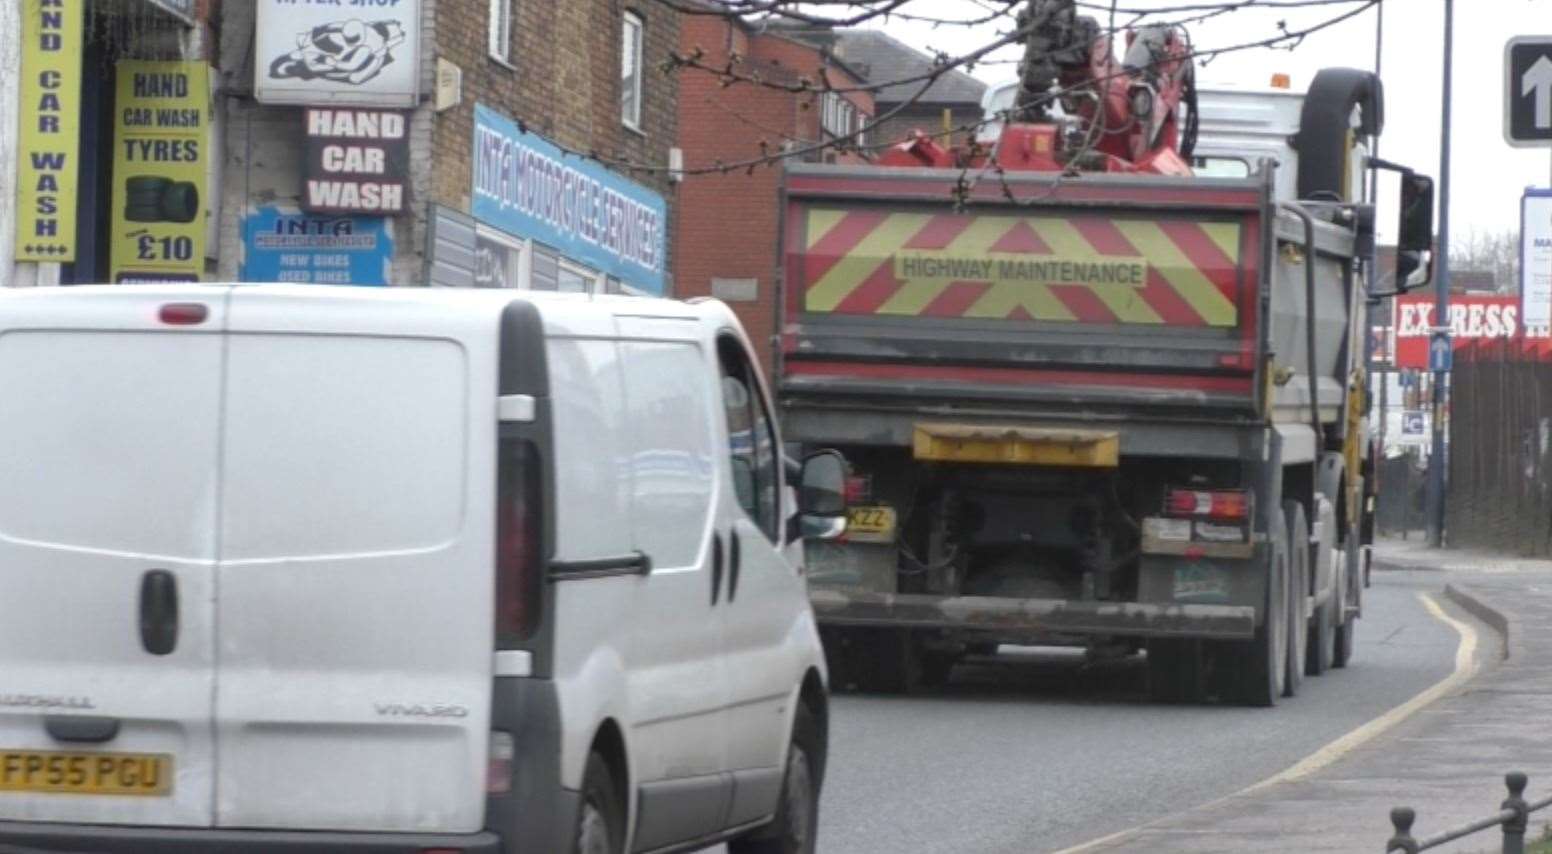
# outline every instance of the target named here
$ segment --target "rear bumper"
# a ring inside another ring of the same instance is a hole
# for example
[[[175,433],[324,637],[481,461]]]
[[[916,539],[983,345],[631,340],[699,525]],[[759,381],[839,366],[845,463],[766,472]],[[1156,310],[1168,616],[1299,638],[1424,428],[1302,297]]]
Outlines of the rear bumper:
[[[905,628],[969,629],[1050,634],[1193,638],[1239,640],[1254,637],[1257,610],[1252,606],[1214,605],[1143,604],[968,596],[945,596],[810,589],[810,600],[820,625],[891,626]]]
[[[503,843],[495,833],[449,834],[334,833],[161,828],[0,822],[0,854],[203,854],[403,854],[417,854],[426,848],[442,848],[475,854],[503,854]]]

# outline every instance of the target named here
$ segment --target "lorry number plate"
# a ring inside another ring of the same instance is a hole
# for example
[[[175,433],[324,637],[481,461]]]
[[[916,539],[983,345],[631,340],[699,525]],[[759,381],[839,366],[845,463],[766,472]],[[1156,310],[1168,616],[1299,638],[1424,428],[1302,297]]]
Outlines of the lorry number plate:
[[[865,542],[893,542],[896,525],[896,514],[894,508],[886,505],[873,505],[871,506],[852,506],[848,512],[848,539]]]

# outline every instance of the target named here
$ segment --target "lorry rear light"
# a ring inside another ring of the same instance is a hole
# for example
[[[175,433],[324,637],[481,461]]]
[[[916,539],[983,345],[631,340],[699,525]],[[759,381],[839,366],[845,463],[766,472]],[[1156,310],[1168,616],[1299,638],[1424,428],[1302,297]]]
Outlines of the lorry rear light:
[[[541,527],[543,522],[540,493],[541,472],[536,449],[531,442],[516,438],[504,438],[499,441],[497,494],[495,628],[498,648],[531,638],[539,624],[541,604]]]
[[[497,730],[490,733],[487,772],[487,794],[509,794],[512,787],[513,760],[515,755],[515,742],[511,733]]]
[[[205,321],[208,316],[208,307],[202,303],[169,303],[161,306],[159,310],[159,319],[162,323],[172,325],[196,325]]]
[[[871,478],[865,475],[855,475],[847,478],[845,482],[845,500],[848,505],[864,504],[872,501],[872,487]]]
[[[1223,521],[1243,521],[1249,518],[1250,497],[1247,491],[1216,491],[1173,489],[1166,494],[1165,514],[1176,518],[1204,518]]]

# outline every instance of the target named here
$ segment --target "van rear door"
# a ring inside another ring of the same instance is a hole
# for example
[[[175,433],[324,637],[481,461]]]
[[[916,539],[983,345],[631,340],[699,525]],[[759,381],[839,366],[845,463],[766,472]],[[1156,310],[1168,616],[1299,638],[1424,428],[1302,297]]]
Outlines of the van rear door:
[[[482,314],[410,293],[372,295],[333,290],[239,289],[232,298],[227,364],[228,389],[220,516],[216,725],[219,756],[216,821],[219,827],[448,832],[477,831],[483,824],[493,641],[497,308]]]
[[[0,687],[0,820],[207,827],[212,823],[213,596],[224,289],[194,291],[135,288],[12,291],[0,298]]]

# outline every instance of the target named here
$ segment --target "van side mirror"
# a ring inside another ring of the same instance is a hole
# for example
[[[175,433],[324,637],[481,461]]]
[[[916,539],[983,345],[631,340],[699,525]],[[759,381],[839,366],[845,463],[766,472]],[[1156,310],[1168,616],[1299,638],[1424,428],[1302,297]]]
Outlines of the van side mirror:
[[[825,450],[810,455],[803,460],[798,502],[802,520],[802,528],[804,537],[818,539],[833,539],[845,532],[846,508],[845,488],[848,466],[843,456],[836,450]]]
[[[1402,292],[1427,284],[1432,278],[1434,207],[1434,182],[1431,177],[1412,173],[1403,173],[1401,183],[1400,220],[1398,234],[1395,276],[1396,290]]]
[[[845,486],[847,466],[844,458],[838,451],[825,450],[810,455],[803,460],[799,500],[800,512],[806,515],[832,517],[846,515]]]

